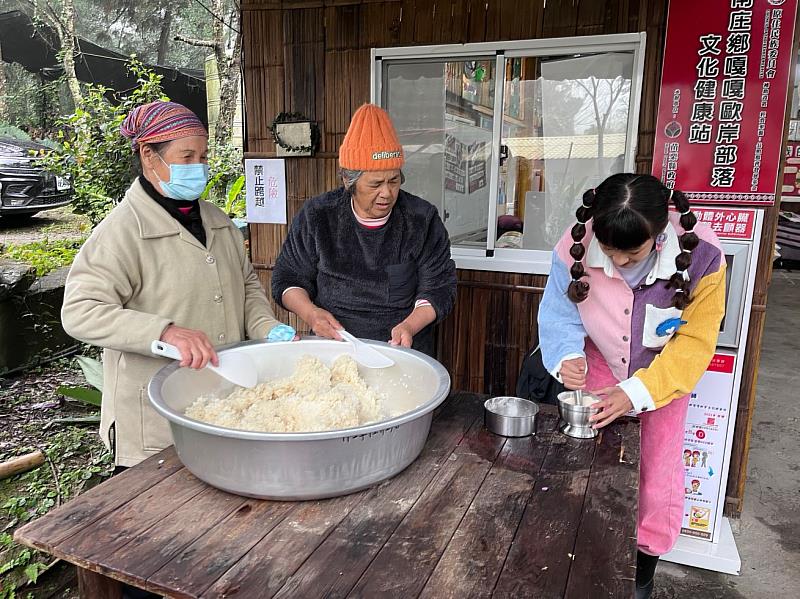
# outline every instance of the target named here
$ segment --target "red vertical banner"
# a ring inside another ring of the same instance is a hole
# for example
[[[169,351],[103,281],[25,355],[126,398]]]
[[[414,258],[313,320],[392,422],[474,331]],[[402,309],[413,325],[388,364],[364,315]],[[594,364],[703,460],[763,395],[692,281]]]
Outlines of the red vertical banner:
[[[791,72],[794,29],[798,0],[670,0],[653,159],[653,174],[663,180],[668,187],[682,190],[692,199],[703,203],[772,204],[779,189],[777,180],[782,158],[781,152],[787,94]]]

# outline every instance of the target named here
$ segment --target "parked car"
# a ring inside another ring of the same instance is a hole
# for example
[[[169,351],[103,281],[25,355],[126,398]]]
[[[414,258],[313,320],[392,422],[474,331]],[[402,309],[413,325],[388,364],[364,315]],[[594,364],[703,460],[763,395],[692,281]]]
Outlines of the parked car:
[[[54,174],[45,170],[40,164],[42,153],[50,150],[46,146],[33,142],[6,137],[0,137],[0,216],[5,217],[28,218],[41,211],[55,208],[69,204],[75,192],[69,179]]]

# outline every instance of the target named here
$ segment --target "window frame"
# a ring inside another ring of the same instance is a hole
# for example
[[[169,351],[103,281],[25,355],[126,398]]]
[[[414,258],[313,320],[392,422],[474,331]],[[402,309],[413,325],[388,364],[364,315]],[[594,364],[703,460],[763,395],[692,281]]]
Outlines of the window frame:
[[[440,61],[463,58],[495,59],[496,73],[505,73],[507,59],[527,57],[614,52],[633,52],[633,71],[631,75],[631,99],[626,137],[624,167],[626,172],[634,172],[637,146],[646,46],[646,33],[634,33],[459,44],[372,48],[370,76],[371,103],[383,106],[382,83],[385,63],[404,63],[435,60]],[[550,273],[551,250],[495,248],[497,220],[497,201],[490,201],[487,228],[486,248],[452,246],[451,253],[457,267],[461,269],[546,275]],[[489,196],[496,199],[499,192],[499,153],[501,140],[505,94],[505,76],[496,80],[494,94],[492,144],[490,156]]]

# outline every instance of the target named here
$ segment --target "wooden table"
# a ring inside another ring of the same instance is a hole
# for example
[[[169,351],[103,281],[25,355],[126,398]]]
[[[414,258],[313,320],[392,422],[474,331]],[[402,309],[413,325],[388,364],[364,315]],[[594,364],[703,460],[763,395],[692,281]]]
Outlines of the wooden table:
[[[218,491],[195,478],[182,465],[171,447],[16,531],[16,540],[78,565],[82,597],[120,597],[120,581],[171,597],[238,598],[293,597],[307,599],[319,597],[632,597],[634,593],[639,452],[639,420],[625,418],[611,425],[595,440],[575,440],[558,433],[555,408],[543,405],[536,436],[510,440],[490,434],[482,425],[482,396],[454,393],[438,411],[422,456],[401,474],[366,491],[324,501],[278,502],[249,499]]]

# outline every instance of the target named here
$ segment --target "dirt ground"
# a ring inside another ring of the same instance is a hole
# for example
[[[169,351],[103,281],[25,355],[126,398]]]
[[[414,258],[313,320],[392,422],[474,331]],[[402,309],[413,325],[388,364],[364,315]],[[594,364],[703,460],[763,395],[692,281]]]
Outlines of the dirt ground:
[[[41,212],[32,217],[29,221],[21,224],[13,219],[0,217],[0,245],[14,244],[19,245],[36,241],[46,238],[51,240],[62,239],[71,239],[87,233],[89,229],[89,221],[84,217],[73,213],[70,206]]]

